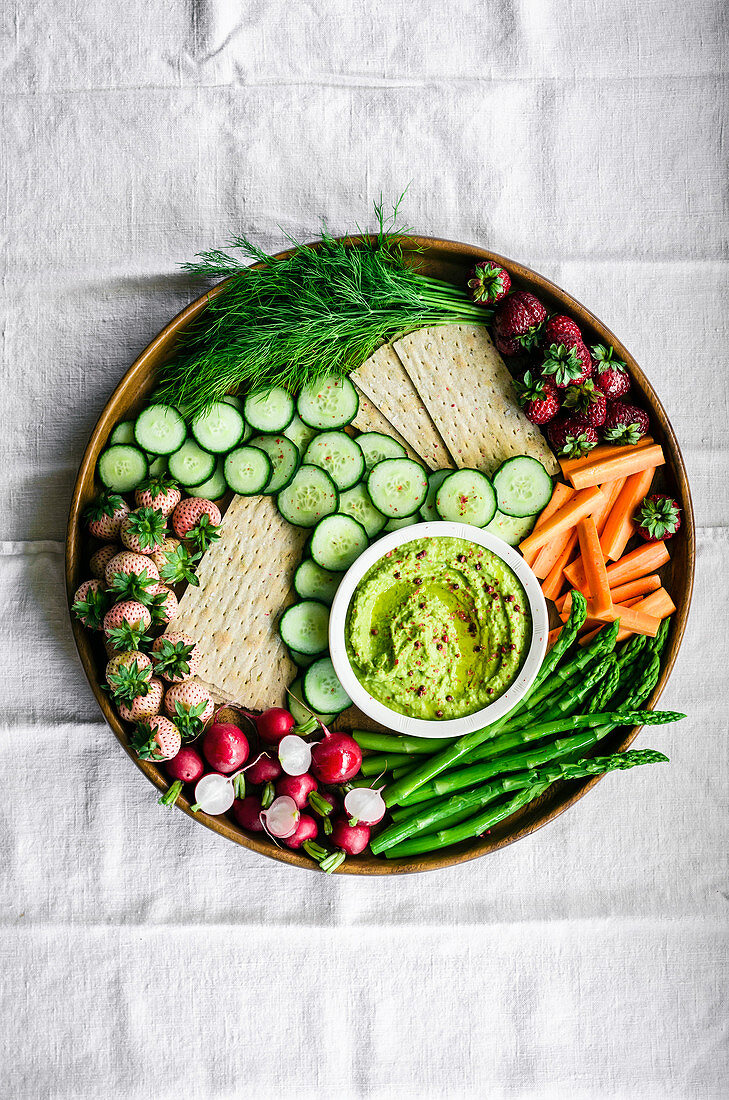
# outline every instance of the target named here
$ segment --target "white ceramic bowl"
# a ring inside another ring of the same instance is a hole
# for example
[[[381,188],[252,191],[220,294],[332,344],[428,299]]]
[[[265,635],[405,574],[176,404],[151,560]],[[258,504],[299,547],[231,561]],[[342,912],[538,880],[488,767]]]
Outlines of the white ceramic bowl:
[[[349,569],[342,580],[332,604],[329,625],[329,645],[331,658],[338,678],[356,706],[376,722],[399,733],[428,737],[460,736],[484,727],[500,718],[519,702],[534,681],[545,655],[548,635],[548,612],[539,581],[519,553],[496,536],[474,526],[452,522],[438,521],[419,523],[385,535],[366,550]],[[459,538],[486,548],[504,561],[521,582],[528,600],[532,624],[531,642],[520,672],[506,692],[487,707],[465,716],[445,721],[414,718],[392,710],[368,693],[357,678],[348,659],[345,641],[345,627],[348,609],[355,589],[368,570],[388,552],[412,541],[436,536]]]

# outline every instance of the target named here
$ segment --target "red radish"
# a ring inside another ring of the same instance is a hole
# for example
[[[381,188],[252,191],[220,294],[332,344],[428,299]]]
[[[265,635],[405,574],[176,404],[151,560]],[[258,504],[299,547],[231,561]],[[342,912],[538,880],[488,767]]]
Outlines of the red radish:
[[[312,753],[312,746],[301,737],[295,734],[289,734],[281,740],[278,746],[278,756],[283,770],[287,775],[295,776],[307,773],[311,767]]]
[[[370,827],[364,824],[350,825],[345,818],[338,818],[333,823],[333,827],[330,839],[331,843],[342,849],[348,855],[357,855],[364,851],[370,840]]]
[[[277,745],[285,735],[290,734],[295,725],[295,721],[292,715],[285,709],[278,707],[273,707],[258,716],[247,715],[254,723],[261,740],[267,744]]]
[[[246,781],[254,784],[259,784],[276,781],[282,774],[280,762],[267,752],[262,752],[245,770],[245,775]]]
[[[275,799],[269,807],[261,812],[261,818],[266,829],[273,838],[280,839],[288,839],[295,833],[300,819],[300,811],[293,799],[288,796],[280,796]]]
[[[316,805],[316,801],[320,799],[328,805],[335,811],[338,807],[337,798],[330,792],[319,790],[313,792],[314,800],[308,795],[307,802],[308,807],[321,817],[326,817],[330,816],[329,812],[320,810]]]
[[[304,842],[308,840],[315,840],[318,833],[318,826],[315,820],[310,816],[306,814],[302,814],[299,819],[295,832],[289,837],[285,839],[286,846],[295,850],[301,848]]]
[[[327,731],[323,740],[312,748],[312,770],[316,778],[326,785],[341,784],[354,777],[360,770],[362,762],[362,753],[359,745],[352,737],[343,733],[332,733]]]
[[[92,576],[100,580],[105,580],[105,572],[108,562],[120,552],[120,548],[114,544],[107,544],[100,547],[91,557],[89,561],[89,566]]]
[[[264,827],[261,821],[260,816],[262,809],[260,798],[254,795],[250,795],[241,800],[235,800],[232,809],[232,813],[237,823],[243,828],[249,831],[256,832],[264,832]]]
[[[276,796],[288,796],[292,798],[299,809],[303,809],[307,804],[308,795],[313,791],[317,790],[318,784],[311,774],[307,773],[299,776],[284,776],[275,783]]]
[[[187,783],[197,782],[204,772],[204,762],[199,753],[193,748],[189,746],[183,746],[175,758],[166,765],[166,772],[172,780],[177,780]]]
[[[198,809],[210,815],[219,815],[227,812],[233,805],[235,798],[234,786],[233,782],[229,777],[216,772],[210,772],[200,778],[196,784],[194,792],[195,802],[193,809]]]
[[[379,790],[366,787],[359,788],[355,787],[346,794],[344,801],[344,808],[350,820],[355,819],[358,823],[368,826],[372,826],[380,822],[386,813],[386,805]]]
[[[249,750],[248,740],[240,728],[231,723],[213,723],[207,731],[203,739],[202,746],[203,754],[212,768],[223,774],[229,774],[242,766],[248,758]]]

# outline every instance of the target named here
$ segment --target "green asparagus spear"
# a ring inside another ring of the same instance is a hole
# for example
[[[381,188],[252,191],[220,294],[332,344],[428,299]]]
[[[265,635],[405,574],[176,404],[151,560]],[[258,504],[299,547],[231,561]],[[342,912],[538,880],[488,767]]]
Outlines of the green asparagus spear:
[[[641,750],[564,764],[552,764],[535,772],[513,776],[510,783],[502,787],[503,781],[488,785],[479,796],[484,799],[483,806],[519,783],[525,786],[517,796],[483,814],[468,819],[458,826],[442,827],[435,834],[423,832],[437,820],[437,810],[423,816],[427,823],[419,826],[416,818],[388,828],[373,841],[372,847],[375,852],[385,852],[388,858],[399,858],[442,848],[479,835],[521,807],[539,796],[557,779],[579,779],[619,769],[625,769],[645,764],[664,762],[668,759],[664,754],[651,750]],[[453,800],[448,800],[442,807],[441,821],[446,822],[455,812],[449,808]],[[416,830],[420,834],[408,840]],[[492,790],[497,792],[490,798]],[[412,830],[406,832],[408,824]]]
[[[424,755],[429,755],[452,744],[455,738],[429,738],[382,733],[375,731],[353,730],[351,735],[363,749],[377,753],[405,755],[405,754]]]
[[[544,764],[552,759],[583,747],[579,742],[571,749],[563,748],[571,739],[551,743],[540,749],[503,755],[462,769],[448,772],[423,785],[401,800],[400,805],[413,805],[439,794],[444,794],[464,789],[505,772],[533,766],[532,759]],[[686,716],[676,712],[664,711],[623,711],[573,716],[539,724],[521,731],[520,743],[525,744],[575,730],[586,729],[596,731],[588,736],[590,743],[600,739],[616,725],[656,725],[680,720]]]
[[[400,778],[387,788],[383,797],[388,806],[400,804],[404,798],[454,763],[501,729],[512,716],[518,713],[530,697],[548,677],[574,641],[586,615],[586,601],[580,593],[573,593],[573,600],[569,618],[552,648],[546,657],[530,690],[516,707],[502,719],[490,726],[460,738],[449,747],[429,758],[407,775]]]
[[[590,713],[600,712],[606,708],[608,703],[613,697],[620,681],[620,668],[613,652],[610,656],[607,669],[602,680],[598,685],[587,707]]]
[[[403,754],[389,753],[391,754],[378,753],[368,757],[364,757],[361,766],[361,774],[367,777],[379,775],[387,771],[392,771],[397,767],[406,764],[408,771],[413,765],[412,759],[407,754]]]
[[[578,650],[573,659],[555,670],[549,677],[542,681],[540,688],[530,696],[528,708],[530,711],[535,709],[556,690],[562,687],[574,676],[579,673],[597,657],[601,657],[610,653],[614,650],[620,623],[616,621],[603,627],[590,643]]]

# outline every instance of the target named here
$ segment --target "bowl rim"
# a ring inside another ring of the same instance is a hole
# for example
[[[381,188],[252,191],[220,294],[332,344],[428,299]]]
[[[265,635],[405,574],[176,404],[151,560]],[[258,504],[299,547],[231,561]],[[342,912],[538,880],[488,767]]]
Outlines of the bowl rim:
[[[684,508],[685,566],[679,606],[670,633],[660,678],[646,705],[655,706],[673,670],[688,621],[694,582],[696,547],[694,513],[685,462],[672,425],[658,395],[634,356],[616,334],[576,297],[549,278],[522,263],[479,245],[451,239],[412,234],[402,237],[403,254],[416,266],[433,253],[437,262],[465,267],[484,260],[506,267],[515,282],[551,300],[559,310],[575,315],[581,327],[593,330],[602,343],[613,345],[618,356],[626,362],[632,382],[648,403],[663,435],[668,451],[668,465],[674,475]],[[65,548],[66,584],[69,604],[81,579],[81,515],[93,492],[95,463],[113,427],[143,387],[161,358],[169,355],[180,333],[197,319],[211,299],[224,290],[227,280],[223,280],[187,304],[150,340],[118,382],[98,418],[81,459],[70,502]],[[602,775],[573,782],[568,789],[559,784],[533,803],[516,822],[509,819],[487,836],[445,851],[392,861],[369,857],[346,861],[335,873],[358,876],[411,874],[447,868],[495,853],[552,822],[602,782]],[[71,629],[82,666],[103,715],[124,752],[157,790],[164,793],[170,784],[155,764],[137,757],[130,744],[127,732],[101,686],[92,641],[76,618],[70,617]],[[193,812],[189,801],[181,795],[175,806],[189,818],[238,845],[274,860],[317,873],[317,866],[301,853],[278,847],[259,835],[245,833],[230,820]],[[631,745],[642,727],[633,727],[622,734],[613,751],[623,751]],[[344,243],[373,242],[373,234],[355,234],[337,238]],[[276,258],[290,257],[293,247],[277,252]],[[303,245],[317,249],[323,242],[313,239]]]
[[[437,520],[417,523],[384,536],[366,549],[345,573],[332,603],[329,622],[329,642],[330,656],[337,676],[355,705],[376,722],[401,734],[430,738],[463,736],[497,721],[521,701],[536,677],[545,654],[549,629],[548,609],[539,582],[528,564],[514,549],[493,533],[464,523]],[[522,585],[528,600],[532,625],[529,646],[519,672],[507,691],[485,707],[466,715],[445,721],[420,719],[393,710],[368,693],[355,674],[347,653],[345,634],[347,616],[356,588],[367,572],[387,554],[411,542],[436,537],[459,538],[489,550],[510,568]]]

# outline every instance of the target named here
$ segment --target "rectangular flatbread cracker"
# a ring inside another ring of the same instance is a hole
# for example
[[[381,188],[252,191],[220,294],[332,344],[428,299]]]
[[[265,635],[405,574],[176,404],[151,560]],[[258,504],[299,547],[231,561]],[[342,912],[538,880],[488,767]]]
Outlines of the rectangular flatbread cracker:
[[[307,531],[285,522],[271,496],[234,497],[222,520],[221,538],[207,549],[198,567],[199,587],[188,586],[182,598],[173,629],[189,633],[198,643],[201,658],[198,671],[200,681],[208,687],[216,700],[234,701],[256,710],[285,705],[286,690],[297,674],[277,630],[280,612],[294,600],[292,581],[294,571],[299,562]]]
[[[551,475],[559,472],[559,466],[538,427],[530,423],[517,402],[510,373],[484,326],[472,324],[455,324],[446,326],[423,328],[400,339],[393,346],[436,426],[458,466],[480,469],[491,475],[506,458],[527,454],[540,461]]]
[[[413,449],[379,410],[371,402],[361,390],[355,385],[359,400],[359,407],[357,415],[352,422],[352,426],[362,433],[369,432],[375,432],[387,435],[394,439],[404,447],[408,457],[416,461],[422,461],[422,456]]]
[[[384,345],[351,374],[351,379],[397,431],[422,458],[431,469],[454,468],[454,462],[429,413],[399,358],[390,345]]]

